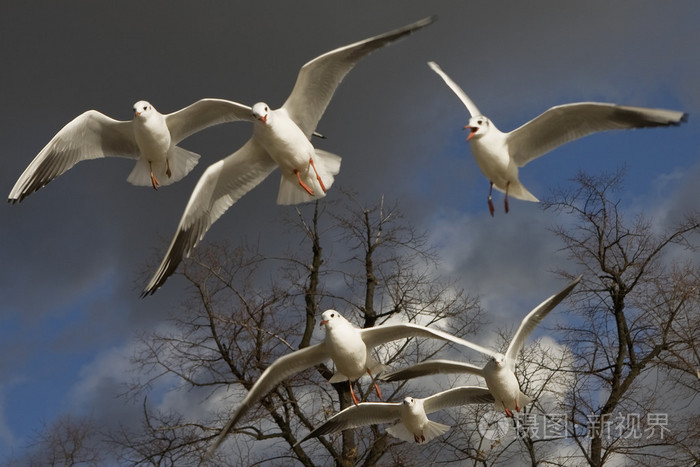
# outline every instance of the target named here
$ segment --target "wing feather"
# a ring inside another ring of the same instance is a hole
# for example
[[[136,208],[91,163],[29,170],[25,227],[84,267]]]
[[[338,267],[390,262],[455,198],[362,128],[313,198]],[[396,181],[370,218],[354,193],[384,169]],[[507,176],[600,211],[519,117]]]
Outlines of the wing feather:
[[[227,122],[236,121],[253,121],[252,109],[248,106],[227,100],[209,98],[200,100],[176,112],[165,115],[166,122],[170,132],[173,144],[176,144],[193,134],[211,126]]]
[[[527,123],[507,134],[507,144],[511,156],[518,166],[522,166],[534,159],[543,155],[561,145],[599,131],[678,125],[687,120],[687,114],[677,111],[616,105],[607,103],[583,102],[562,105],[553,107]]]
[[[428,360],[406,368],[383,373],[378,378],[385,381],[395,381],[411,379],[423,376],[439,374],[462,373],[474,374],[483,377],[483,368],[467,363],[448,360]]]
[[[435,21],[435,17],[428,17],[398,29],[332,50],[306,63],[299,71],[295,85],[290,95],[283,106],[292,118],[307,136],[311,136],[330,101],[336,89],[342,80],[360,59],[377,49],[430,24]]]
[[[80,161],[113,156],[120,156],[135,159],[140,155],[135,140],[132,127],[132,122],[115,120],[95,110],[89,110],[78,116],[62,128],[38,154],[20,176],[10,193],[8,199],[10,203],[20,202],[30,194],[41,188],[60,175],[64,173]]]
[[[198,182],[190,198],[169,248],[158,269],[142,293],[142,297],[154,293],[175,270],[183,258],[188,255],[216,220],[241,197],[264,180],[277,166],[276,164],[258,143],[251,139],[236,152],[210,166],[204,173]]]
[[[474,403],[493,403],[495,400],[490,391],[486,388],[474,386],[463,386],[444,391],[425,398],[423,402],[425,413],[429,414],[447,408],[459,406]]]

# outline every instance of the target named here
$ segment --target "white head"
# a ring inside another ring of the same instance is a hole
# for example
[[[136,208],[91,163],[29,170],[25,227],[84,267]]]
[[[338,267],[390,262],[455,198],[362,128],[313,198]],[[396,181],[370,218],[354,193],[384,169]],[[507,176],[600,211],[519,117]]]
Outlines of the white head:
[[[148,101],[142,100],[135,103],[133,107],[135,117],[147,117],[150,113],[154,111],[153,107]]]
[[[416,403],[415,399],[412,397],[406,397],[403,401],[403,405],[406,406],[411,407],[415,405]]]
[[[466,140],[468,141],[475,137],[478,138],[484,135],[487,131],[489,129],[490,123],[489,119],[483,116],[477,116],[470,118],[469,123],[464,129],[469,129],[470,133]]]
[[[340,313],[333,309],[329,309],[322,313],[322,319],[320,322],[320,327],[325,325],[327,329],[331,329],[334,326],[340,323],[347,323],[347,321]]]
[[[263,102],[259,102],[252,107],[252,111],[254,118],[262,122],[263,123],[267,123],[268,115],[269,117],[270,111],[269,106]]]
[[[499,370],[505,367],[504,363],[505,361],[505,356],[501,354],[497,354],[497,355],[491,357],[487,363],[487,366],[491,366],[493,368],[499,369]]]

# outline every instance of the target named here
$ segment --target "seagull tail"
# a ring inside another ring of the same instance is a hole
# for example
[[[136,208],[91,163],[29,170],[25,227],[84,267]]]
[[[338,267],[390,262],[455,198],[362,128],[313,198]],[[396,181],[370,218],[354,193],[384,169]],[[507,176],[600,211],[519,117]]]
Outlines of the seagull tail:
[[[539,202],[538,198],[537,198],[531,193],[518,181],[516,182],[511,182],[508,188],[508,196],[521,200],[535,202]],[[500,191],[504,192],[504,190],[494,185],[494,187]]]
[[[151,164],[144,158],[139,158],[127,179],[128,182],[137,186],[151,186],[151,180],[150,175],[151,169],[160,186],[166,186],[178,181],[185,177],[198,163],[200,155],[176,146],[172,146],[167,154],[168,165],[164,162]],[[167,167],[171,172],[170,176],[167,175]]]
[[[305,171],[300,175],[305,184],[314,192],[313,196],[309,195],[300,185],[296,175],[292,173],[282,173],[278,195],[277,204],[284,205],[300,204],[324,197],[325,193],[316,176],[316,172],[326,190],[330,189],[334,181],[334,176],[340,171],[341,157],[334,154],[319,149],[315,149],[314,165],[315,169],[309,165]]]
[[[421,443],[426,443],[448,431],[450,426],[431,421],[428,421],[423,430],[424,441],[420,438],[420,434],[418,434]],[[403,441],[412,443],[416,442],[414,433],[408,430],[402,422],[399,422],[394,425],[386,428],[387,433]]]

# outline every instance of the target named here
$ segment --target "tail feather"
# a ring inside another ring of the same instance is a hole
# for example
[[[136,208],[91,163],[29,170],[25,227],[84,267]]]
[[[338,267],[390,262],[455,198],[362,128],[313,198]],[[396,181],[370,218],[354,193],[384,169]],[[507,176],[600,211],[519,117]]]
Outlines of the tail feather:
[[[418,443],[426,443],[448,431],[450,426],[431,421],[428,421],[422,432],[423,439],[420,433],[415,434],[408,430],[402,422],[399,422],[392,426],[386,428],[386,432],[399,439],[408,442],[416,442],[416,434],[418,437]]]
[[[300,204],[322,198],[325,194],[316,177],[316,171],[310,166],[300,175],[305,184],[310,187],[314,194],[311,196],[301,187],[295,174],[291,173],[283,173],[281,178],[277,201],[277,204],[284,205]],[[340,171],[341,157],[334,154],[319,149],[315,149],[314,165],[327,191],[331,187],[334,182],[334,176]]]
[[[185,177],[198,163],[200,155],[176,146],[172,146],[167,154],[168,164],[164,162],[149,164],[148,160],[142,157],[137,160],[136,164],[127,179],[128,182],[137,186],[151,186],[151,181],[150,174],[152,170],[160,186],[166,186],[178,181]],[[171,172],[170,178],[167,174],[168,167]]]

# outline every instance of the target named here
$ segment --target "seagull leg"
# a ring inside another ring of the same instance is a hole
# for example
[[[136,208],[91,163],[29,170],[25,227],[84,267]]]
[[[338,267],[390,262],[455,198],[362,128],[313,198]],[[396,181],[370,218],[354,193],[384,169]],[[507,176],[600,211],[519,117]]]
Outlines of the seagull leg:
[[[505,207],[505,213],[508,213],[509,211],[508,198],[508,192],[510,181],[508,181],[506,185],[505,195],[505,199],[504,203]]]
[[[295,169],[294,172],[297,177],[298,181],[300,185],[309,195],[314,196],[313,192],[301,179],[300,174],[298,169]]]
[[[493,218],[495,210],[492,201],[492,195],[493,183],[491,180],[490,185],[490,186],[488,198],[488,204],[490,213]]]
[[[327,191],[316,169],[315,165],[312,158],[309,159],[310,164],[314,170],[317,179],[324,193]]]
[[[509,409],[504,407],[505,408],[505,412],[508,417],[513,418],[513,414],[512,413]]]
[[[349,379],[348,381],[349,383],[351,396],[353,401],[356,407],[359,403],[358,400],[354,393],[352,385],[352,383]]]
[[[514,400],[515,404],[515,408],[518,413],[520,413],[521,409],[521,408],[518,404],[517,399]]]
[[[368,374],[372,379],[373,384],[379,399],[382,400],[382,395],[380,390],[374,378],[369,369],[367,369],[367,372]]]
[[[150,161],[149,162],[150,176],[153,188],[156,190],[158,189],[159,184],[153,173],[152,169],[152,165]]]

